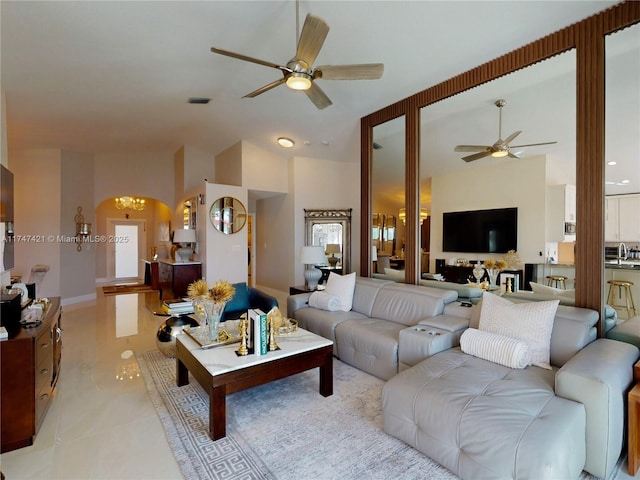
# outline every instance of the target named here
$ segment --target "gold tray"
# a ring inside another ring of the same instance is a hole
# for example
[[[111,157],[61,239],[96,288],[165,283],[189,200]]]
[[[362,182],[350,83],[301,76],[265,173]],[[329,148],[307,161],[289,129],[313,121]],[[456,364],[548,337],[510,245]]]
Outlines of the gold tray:
[[[297,320],[288,317],[287,322],[288,320],[288,325],[282,325],[278,327],[276,334],[276,336],[288,335],[297,332],[298,327],[298,323]]]
[[[221,340],[213,341],[209,339],[209,329],[206,327],[186,327],[182,330],[195,341],[204,349],[208,349],[240,342],[242,337],[229,337],[225,340]]]

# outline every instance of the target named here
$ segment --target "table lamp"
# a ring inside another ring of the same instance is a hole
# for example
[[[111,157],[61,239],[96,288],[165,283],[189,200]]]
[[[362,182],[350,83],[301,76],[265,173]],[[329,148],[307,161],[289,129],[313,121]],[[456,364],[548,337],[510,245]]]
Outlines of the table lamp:
[[[320,270],[315,268],[315,265],[324,264],[326,259],[323,246],[303,246],[301,250],[300,261],[307,266],[304,273],[305,279],[305,283],[308,289],[315,290],[322,275]]]
[[[177,243],[181,244],[181,248],[179,248],[176,252],[182,263],[190,261],[190,257],[193,252],[193,247],[189,246],[191,244],[196,242],[196,231],[192,229],[182,229],[174,231],[173,243]]]
[[[330,255],[332,256],[328,258],[329,265],[333,268],[335,268],[339,260],[339,258],[335,256],[336,253],[339,254],[341,253],[341,245],[339,244],[327,244],[325,253],[326,255]]]

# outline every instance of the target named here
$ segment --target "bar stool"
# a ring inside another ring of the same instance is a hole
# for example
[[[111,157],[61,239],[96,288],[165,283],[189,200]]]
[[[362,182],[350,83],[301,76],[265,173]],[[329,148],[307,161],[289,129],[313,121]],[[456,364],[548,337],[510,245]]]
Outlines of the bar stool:
[[[567,280],[567,277],[563,275],[550,275],[546,277],[547,279],[547,286],[564,289],[566,289],[566,285],[565,281]]]
[[[609,280],[610,287],[607,302],[610,306],[616,309],[626,309],[629,320],[631,318],[636,314],[636,309],[630,286],[634,285],[633,282],[625,280]],[[614,304],[614,288],[617,288],[618,298],[621,299],[624,293],[624,304]]]

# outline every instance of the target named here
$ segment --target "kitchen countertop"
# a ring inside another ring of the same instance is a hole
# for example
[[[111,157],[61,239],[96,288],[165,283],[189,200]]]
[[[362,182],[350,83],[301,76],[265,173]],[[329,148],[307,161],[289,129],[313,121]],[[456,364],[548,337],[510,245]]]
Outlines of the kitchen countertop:
[[[640,271],[640,260],[635,259],[633,260],[623,260],[621,264],[617,264],[617,260],[605,260],[605,269],[628,270],[636,270]],[[544,264],[539,264],[537,265],[549,267],[568,268],[574,268],[576,264],[555,264],[546,263]]]

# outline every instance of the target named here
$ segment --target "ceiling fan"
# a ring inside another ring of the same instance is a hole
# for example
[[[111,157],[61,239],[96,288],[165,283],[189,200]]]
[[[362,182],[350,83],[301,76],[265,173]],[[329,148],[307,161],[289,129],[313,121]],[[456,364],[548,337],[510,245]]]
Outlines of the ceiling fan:
[[[318,109],[324,109],[333,103],[315,81],[316,79],[339,80],[378,79],[383,75],[384,65],[380,63],[331,66],[332,65],[313,67],[313,63],[321,49],[329,30],[328,24],[320,18],[309,14],[306,17],[301,34],[298,35],[298,2],[296,2],[296,28],[297,48],[295,56],[284,66],[254,58],[233,52],[212,47],[211,52],[227,56],[280,70],[284,76],[244,96],[243,98],[253,98],[282,84],[286,84],[292,90],[303,90]]]
[[[522,132],[518,130],[503,140],[502,137],[502,109],[507,101],[503,99],[499,99],[494,103],[499,109],[499,138],[492,146],[480,145],[459,145],[455,147],[454,151],[459,152],[480,152],[466,156],[461,158],[467,162],[469,162],[489,156],[497,158],[508,156],[512,158],[520,158],[516,155],[510,152],[511,149],[543,145],[548,145],[557,143],[556,141],[513,146],[509,144]]]

